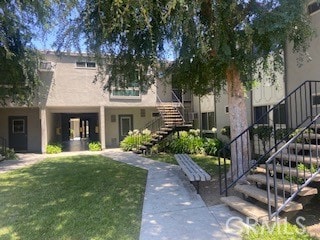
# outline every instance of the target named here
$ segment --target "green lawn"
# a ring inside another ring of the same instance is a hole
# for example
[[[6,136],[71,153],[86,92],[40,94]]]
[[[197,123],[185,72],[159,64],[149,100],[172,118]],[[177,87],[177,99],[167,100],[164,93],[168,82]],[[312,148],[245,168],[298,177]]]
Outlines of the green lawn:
[[[65,157],[48,159],[31,167],[10,172],[0,175],[0,239],[102,239],[138,239],[141,221],[142,208],[147,172],[144,170],[116,162],[101,156],[78,156],[76,157]]]
[[[214,175],[218,174],[219,168],[218,157],[201,155],[190,155],[190,156],[193,160],[195,162],[202,168],[207,171],[210,175],[214,176]],[[155,154],[148,156],[146,156],[154,160],[168,163],[177,165],[177,163],[173,155],[174,154],[160,153],[159,154]],[[227,164],[231,164],[229,160],[227,160]]]

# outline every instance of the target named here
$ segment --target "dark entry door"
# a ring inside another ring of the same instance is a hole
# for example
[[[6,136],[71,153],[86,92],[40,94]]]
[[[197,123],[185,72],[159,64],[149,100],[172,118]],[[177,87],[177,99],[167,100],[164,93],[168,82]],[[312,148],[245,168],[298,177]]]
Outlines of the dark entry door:
[[[132,130],[133,130],[133,115],[119,115],[119,140],[121,141],[127,136],[129,131]]]
[[[16,151],[27,151],[27,117],[25,116],[10,116],[9,119],[9,148],[13,148]]]

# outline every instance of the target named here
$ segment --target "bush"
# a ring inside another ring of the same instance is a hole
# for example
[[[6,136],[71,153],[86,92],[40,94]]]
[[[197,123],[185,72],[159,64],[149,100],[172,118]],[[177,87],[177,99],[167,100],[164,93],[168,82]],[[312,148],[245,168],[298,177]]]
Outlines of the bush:
[[[97,141],[93,142],[90,142],[88,145],[90,151],[100,151],[102,150],[101,143]]]
[[[129,131],[128,135],[124,138],[124,140],[120,142],[120,147],[125,151],[131,151],[139,148],[140,145],[150,142],[152,138],[151,133],[151,131],[147,129],[144,129],[141,133],[139,130]]]
[[[218,139],[214,138],[213,139],[209,138],[206,138],[204,142],[204,150],[206,154],[212,156],[216,156],[218,152],[222,147],[223,146],[222,142]]]
[[[46,149],[46,153],[48,154],[52,154],[61,153],[62,151],[62,145],[59,143],[54,143],[47,145]]]
[[[192,129],[188,132],[184,131],[182,131],[173,135],[172,139],[168,142],[167,146],[168,147],[164,149],[168,152],[175,153],[199,154],[216,155],[217,151],[221,149],[222,145],[221,141],[215,138],[211,139],[212,138],[201,138],[199,133],[201,131]]]
[[[18,159],[18,158],[14,150],[15,149],[10,148],[6,148],[5,155],[4,154],[4,159],[9,160],[14,160]]]

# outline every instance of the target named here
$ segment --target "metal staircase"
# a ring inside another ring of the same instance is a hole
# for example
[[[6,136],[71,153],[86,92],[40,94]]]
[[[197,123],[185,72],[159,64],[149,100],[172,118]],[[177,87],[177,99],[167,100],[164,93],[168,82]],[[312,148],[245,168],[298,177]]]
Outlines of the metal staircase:
[[[260,222],[277,221],[289,213],[295,213],[303,209],[303,205],[308,201],[302,200],[318,193],[317,188],[310,186],[312,182],[320,182],[320,112],[320,102],[317,95],[320,91],[320,81],[306,81],[276,105],[263,115],[252,125],[220,151],[220,185],[221,193],[226,195],[220,199],[227,205]],[[266,147],[266,139],[259,139],[255,134],[255,130],[260,126],[272,127]],[[236,156],[228,167],[228,158],[230,158],[230,149],[234,149],[238,152],[242,152],[245,147],[251,150],[248,154],[240,157]],[[245,136],[250,136],[251,142],[244,142]],[[238,167],[240,164],[247,167],[242,168]],[[231,188],[233,193],[229,195]],[[285,110],[282,114],[280,109]]]
[[[179,101],[174,92],[172,92],[173,98],[174,96],[174,101],[170,102],[162,102],[158,96],[158,103],[156,107],[160,115],[160,117],[149,123],[143,129],[149,129],[152,134],[152,139],[149,141],[143,141],[143,139],[138,139],[139,143],[137,145],[140,147],[134,152],[139,153],[148,153],[152,147],[172,134],[178,131],[188,130],[192,128],[192,125],[186,122],[183,112],[184,108],[183,104]]]

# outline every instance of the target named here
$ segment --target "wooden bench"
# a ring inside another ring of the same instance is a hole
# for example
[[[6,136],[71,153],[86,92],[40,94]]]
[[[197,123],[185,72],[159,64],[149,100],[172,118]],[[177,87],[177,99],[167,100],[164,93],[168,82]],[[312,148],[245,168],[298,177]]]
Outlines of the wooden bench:
[[[195,182],[196,183],[196,187],[195,185],[198,195],[199,193],[199,185],[200,181],[209,181],[211,180],[211,176],[197,164],[186,154],[175,154],[174,156],[179,165],[191,182]]]

